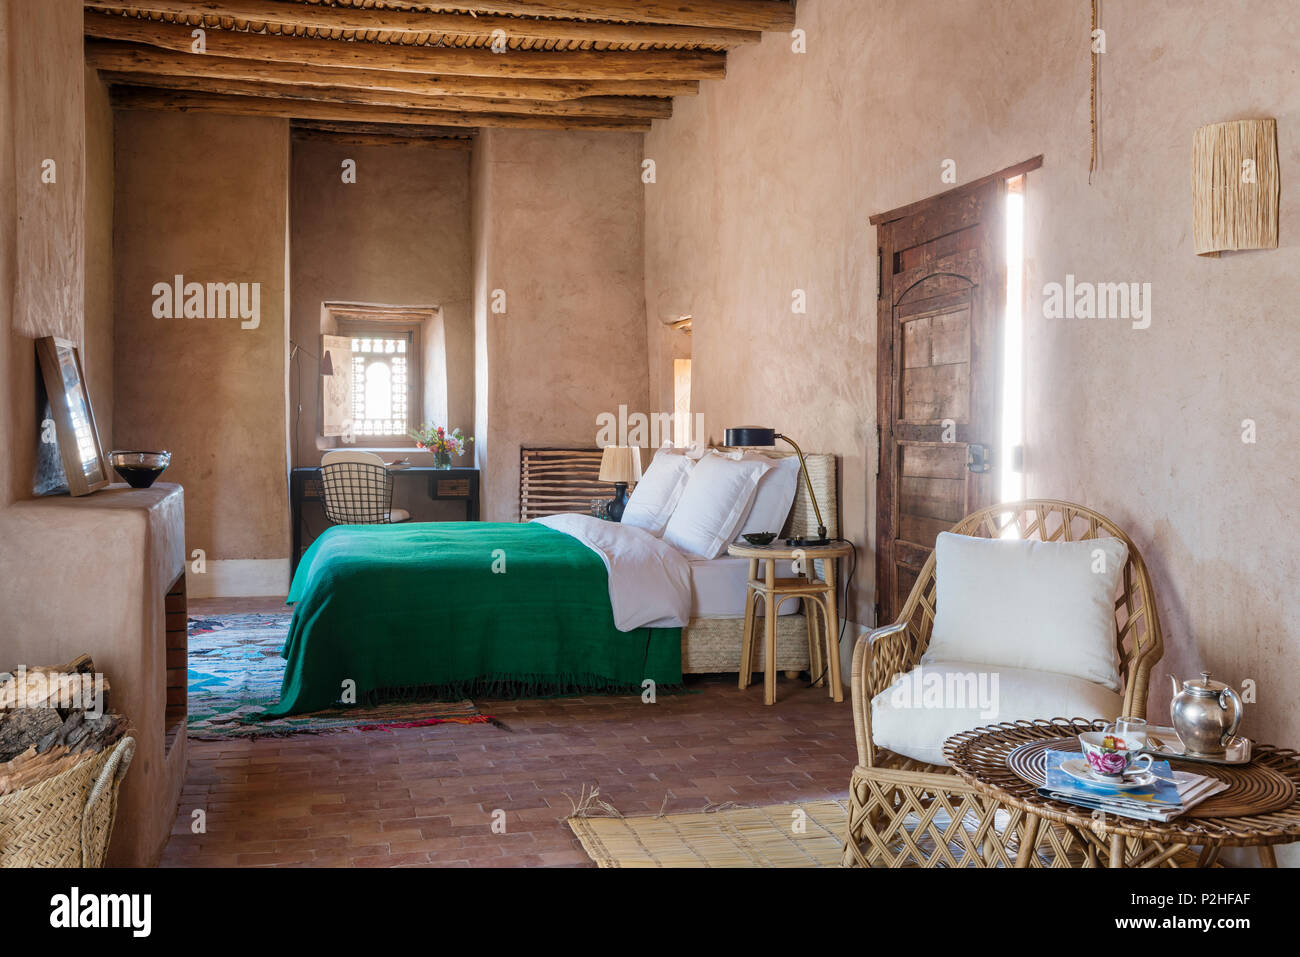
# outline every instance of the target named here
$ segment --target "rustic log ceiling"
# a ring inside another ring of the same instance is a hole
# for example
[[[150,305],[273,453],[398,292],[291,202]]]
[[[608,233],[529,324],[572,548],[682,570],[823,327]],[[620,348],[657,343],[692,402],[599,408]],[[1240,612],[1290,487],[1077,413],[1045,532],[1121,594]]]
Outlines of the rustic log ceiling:
[[[307,135],[397,136],[425,141],[442,135],[462,143],[479,127],[646,131],[652,119],[671,116],[673,96],[695,94],[700,81],[724,77],[727,50],[760,41],[762,31],[792,29],[795,5],[785,0],[461,0],[450,3],[372,0],[85,0],[86,59],[111,86],[118,108],[188,110],[290,118]]]

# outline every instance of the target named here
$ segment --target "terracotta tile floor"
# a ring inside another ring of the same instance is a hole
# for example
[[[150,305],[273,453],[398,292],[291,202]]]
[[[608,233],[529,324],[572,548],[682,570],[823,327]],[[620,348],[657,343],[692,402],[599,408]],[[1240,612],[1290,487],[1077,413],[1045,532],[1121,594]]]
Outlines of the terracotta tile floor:
[[[481,712],[501,718],[511,729],[459,725],[232,742],[191,741],[188,770],[178,816],[161,862],[165,866],[570,866],[590,863],[564,821],[583,786],[599,786],[601,796],[625,814],[694,810],[711,803],[757,804],[845,797],[855,752],[849,701],[835,705],[822,690],[780,678],[777,706],[763,706],[761,683],[739,693],[733,677],[688,678],[692,694],[662,695],[653,706],[627,696],[517,701],[477,701]],[[191,615],[281,607],[276,602],[191,601]],[[192,812],[200,807],[206,813],[206,834],[191,833]],[[493,811],[505,811],[506,834],[493,833]]]

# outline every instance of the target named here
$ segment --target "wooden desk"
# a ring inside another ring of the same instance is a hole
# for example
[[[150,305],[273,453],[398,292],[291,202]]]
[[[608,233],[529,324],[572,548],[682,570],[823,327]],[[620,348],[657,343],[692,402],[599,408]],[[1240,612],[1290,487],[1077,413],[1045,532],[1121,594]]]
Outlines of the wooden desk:
[[[466,521],[478,521],[480,508],[479,491],[479,470],[475,468],[458,468],[410,467],[390,470],[395,483],[418,479],[427,483],[428,497],[433,500],[464,500],[466,507]],[[305,502],[324,501],[319,466],[292,468],[291,473],[290,501],[292,537],[291,578],[297,567],[303,549],[302,544],[303,533],[302,508]]]

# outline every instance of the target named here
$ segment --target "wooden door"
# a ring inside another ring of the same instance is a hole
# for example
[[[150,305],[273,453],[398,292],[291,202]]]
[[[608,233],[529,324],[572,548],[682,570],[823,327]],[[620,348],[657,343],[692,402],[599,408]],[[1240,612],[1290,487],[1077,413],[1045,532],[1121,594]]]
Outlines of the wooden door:
[[[878,303],[878,345],[877,624],[894,622],[938,536],[971,511],[997,501],[999,464],[992,452],[1000,447],[1001,331],[1005,297],[1005,176],[999,175],[871,220],[879,226],[880,281]]]

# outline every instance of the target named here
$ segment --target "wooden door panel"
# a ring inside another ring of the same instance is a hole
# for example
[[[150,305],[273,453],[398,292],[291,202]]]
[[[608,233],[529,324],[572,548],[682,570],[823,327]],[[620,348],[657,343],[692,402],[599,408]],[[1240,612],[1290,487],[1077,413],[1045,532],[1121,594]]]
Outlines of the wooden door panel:
[[[878,551],[877,595],[881,596],[880,621],[894,620],[939,535],[971,511],[992,502],[993,476],[968,470],[969,443],[997,448],[1001,307],[1005,284],[1002,205],[1005,183],[987,182],[967,195],[952,195],[918,213],[881,225],[881,292],[879,306],[879,357],[880,471],[877,489]]]
[[[933,479],[950,479],[965,466],[965,448],[956,443],[922,444],[908,442],[901,444],[899,455],[901,462],[900,472],[902,476]]]
[[[897,538],[919,548],[930,549],[939,533],[946,531],[952,527],[953,522],[923,516],[900,510],[900,525]]]
[[[899,566],[918,570],[923,566],[931,551],[929,547],[916,546],[901,539],[897,539],[894,545],[894,557]]]
[[[962,423],[968,422],[970,391],[968,364],[948,364],[904,369],[902,376],[902,402],[896,420],[910,424],[941,424],[947,420]]]
[[[904,473],[900,480],[900,499],[907,504],[911,514],[947,521],[949,526],[956,524],[968,511],[966,507],[966,483],[963,479],[944,478],[910,477]]]
[[[969,295],[971,285],[981,285],[983,279],[979,250],[969,250],[956,255],[925,260],[921,266],[894,274],[892,284],[896,291],[894,303],[900,307],[949,295]]]
[[[970,357],[970,310],[967,302],[943,310],[927,312],[903,322],[903,368],[946,365],[956,363],[968,364]]]
[[[924,560],[913,566],[902,564],[896,565],[896,583],[893,587],[895,592],[891,597],[893,606],[900,609],[906,601],[916,581]]]

